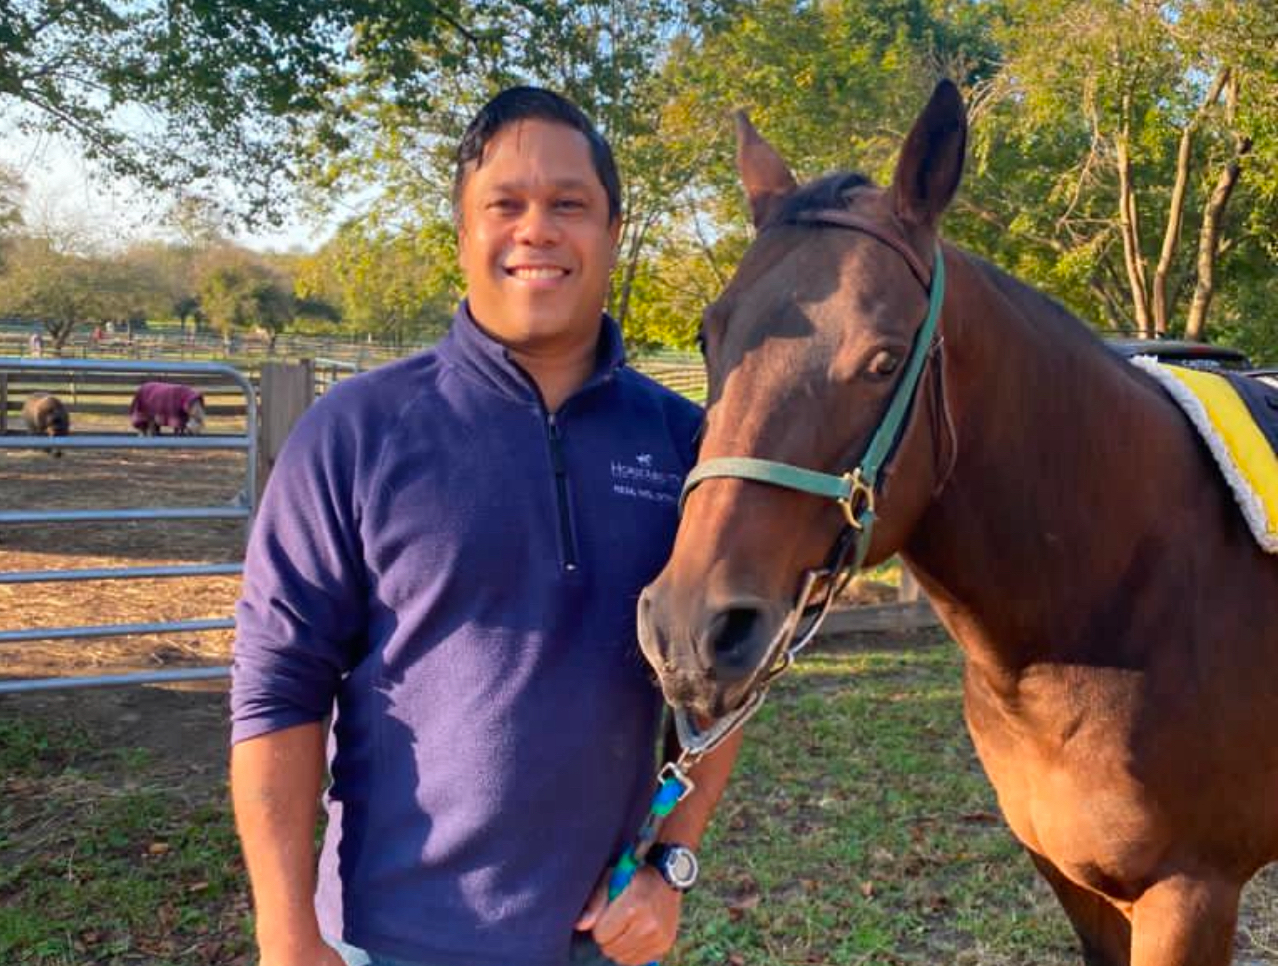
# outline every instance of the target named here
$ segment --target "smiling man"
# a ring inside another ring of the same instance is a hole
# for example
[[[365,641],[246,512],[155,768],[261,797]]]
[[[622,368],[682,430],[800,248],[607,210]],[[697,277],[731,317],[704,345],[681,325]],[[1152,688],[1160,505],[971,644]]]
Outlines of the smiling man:
[[[438,348],[343,382],[319,401],[296,427],[272,475],[253,531],[237,618],[232,701],[232,791],[253,892],[262,966],[552,966],[647,963],[666,953],[675,939],[683,894],[695,878],[694,850],[729,774],[735,742],[705,759],[692,774],[698,788],[666,821],[657,857],[613,903],[604,904],[606,874],[640,825],[651,793],[660,699],[636,645],[635,601],[671,550],[680,482],[692,463],[699,409],[625,366],[619,327],[603,311],[620,228],[620,188],[610,148],[576,107],[547,90],[513,87],[482,108],[459,145],[454,192],[460,259],[469,292]],[[312,840],[328,736],[327,826],[317,874]]]

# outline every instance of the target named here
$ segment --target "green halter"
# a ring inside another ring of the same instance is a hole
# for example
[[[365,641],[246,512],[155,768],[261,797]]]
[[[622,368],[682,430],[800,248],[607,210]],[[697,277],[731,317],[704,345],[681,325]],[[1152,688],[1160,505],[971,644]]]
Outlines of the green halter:
[[[721,478],[744,479],[821,496],[838,502],[855,534],[855,548],[850,562],[853,570],[860,569],[868,552],[875,515],[876,487],[879,473],[900,436],[907,411],[917,391],[921,373],[935,334],[945,293],[945,268],[939,241],[936,246],[927,314],[915,337],[905,371],[895,390],[889,407],[873,436],[858,466],[839,476],[820,472],[780,462],[750,457],[730,457],[711,459],[698,464],[687,477],[680,497],[680,512],[690,492],[706,479]]]

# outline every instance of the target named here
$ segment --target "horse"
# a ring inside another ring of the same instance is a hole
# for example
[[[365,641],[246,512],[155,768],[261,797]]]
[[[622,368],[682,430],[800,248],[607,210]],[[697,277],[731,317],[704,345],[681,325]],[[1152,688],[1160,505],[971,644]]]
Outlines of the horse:
[[[175,435],[199,434],[203,431],[205,419],[204,397],[199,391],[188,386],[161,382],[144,382],[137,389],[130,403],[129,411],[130,425],[142,436],[159,435],[161,428],[170,427]]]
[[[70,434],[70,414],[64,403],[55,395],[45,392],[34,392],[25,400],[22,410],[22,416],[29,434],[54,437],[64,437]],[[49,451],[52,457],[62,457],[62,450],[54,448]]]
[[[966,150],[966,110],[955,85],[942,81],[904,139],[890,187],[847,173],[799,186],[780,155],[739,115],[737,161],[757,232],[729,284],[702,317],[710,396],[698,464],[690,476],[672,557],[639,601],[640,643],[672,707],[694,721],[721,721],[757,698],[811,633],[847,566],[878,563],[899,552],[964,654],[964,718],[1008,826],[1060,900],[1090,966],[1222,966],[1230,962],[1241,887],[1278,856],[1278,561],[1260,551],[1188,420],[1153,379],[1106,348],[1090,329],[1047,296],[939,238],[938,223],[959,187]]]

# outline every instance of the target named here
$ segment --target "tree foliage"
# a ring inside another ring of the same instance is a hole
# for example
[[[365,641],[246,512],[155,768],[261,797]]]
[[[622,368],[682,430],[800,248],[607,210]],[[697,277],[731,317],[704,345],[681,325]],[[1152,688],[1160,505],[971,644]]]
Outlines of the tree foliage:
[[[289,148],[308,140],[340,147],[346,108],[344,92],[353,85],[394,86],[397,101],[419,105],[431,102],[431,90],[416,71],[421,50],[433,51],[442,64],[495,42],[466,25],[490,4],[448,0],[427,4],[363,0],[83,0],[0,0],[0,112],[21,129],[50,130],[73,137],[88,156],[155,187],[208,193],[235,204],[235,215],[248,220],[278,217],[299,160]],[[233,195],[218,189],[233,183]]]
[[[235,332],[253,331],[267,335],[273,347],[275,338],[295,316],[293,288],[291,282],[260,260],[241,250],[229,247],[219,247],[205,253],[194,268],[195,290],[201,312],[208,322],[229,341]]]
[[[348,225],[315,255],[304,260],[299,267],[297,290],[301,296],[336,307],[346,331],[398,343],[438,338],[445,330],[462,290],[451,222],[435,221],[411,233],[369,228],[363,224]]]
[[[1278,98],[1278,39],[1272,19],[1256,5],[1224,0],[1137,0],[1008,0],[999,36],[1006,63],[998,89],[998,102],[982,132],[983,174],[1008,188],[983,192],[983,216],[1002,233],[995,250],[1012,253],[1037,281],[1064,292],[1073,307],[1095,322],[1148,335],[1182,332],[1203,338],[1213,297],[1244,279],[1232,271],[1242,250],[1272,245],[1273,231],[1245,213],[1257,203],[1271,207],[1275,174],[1273,150],[1256,150],[1262,140],[1271,148]],[[1228,294],[1222,300],[1223,315],[1234,310]]]
[[[27,237],[13,242],[0,286],[0,315],[25,316],[40,320],[51,337],[53,350],[60,351],[77,326],[87,322],[126,321],[146,319],[158,295],[150,277],[136,265],[123,260],[71,253],[60,251],[46,239]]]

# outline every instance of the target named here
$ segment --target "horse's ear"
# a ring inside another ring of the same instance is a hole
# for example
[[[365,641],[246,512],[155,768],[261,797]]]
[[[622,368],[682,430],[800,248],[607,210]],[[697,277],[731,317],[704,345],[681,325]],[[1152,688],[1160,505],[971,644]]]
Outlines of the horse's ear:
[[[737,167],[750,204],[752,220],[756,228],[761,228],[773,213],[780,202],[797,187],[797,183],[785,162],[772,146],[766,142],[753,126],[743,110],[735,113],[737,140]]]
[[[893,197],[896,214],[908,225],[934,229],[941,215],[953,198],[961,179],[966,149],[967,123],[965,109],[957,87],[950,80],[942,80],[936,87],[928,103],[916,121],[902,148],[893,181]]]

